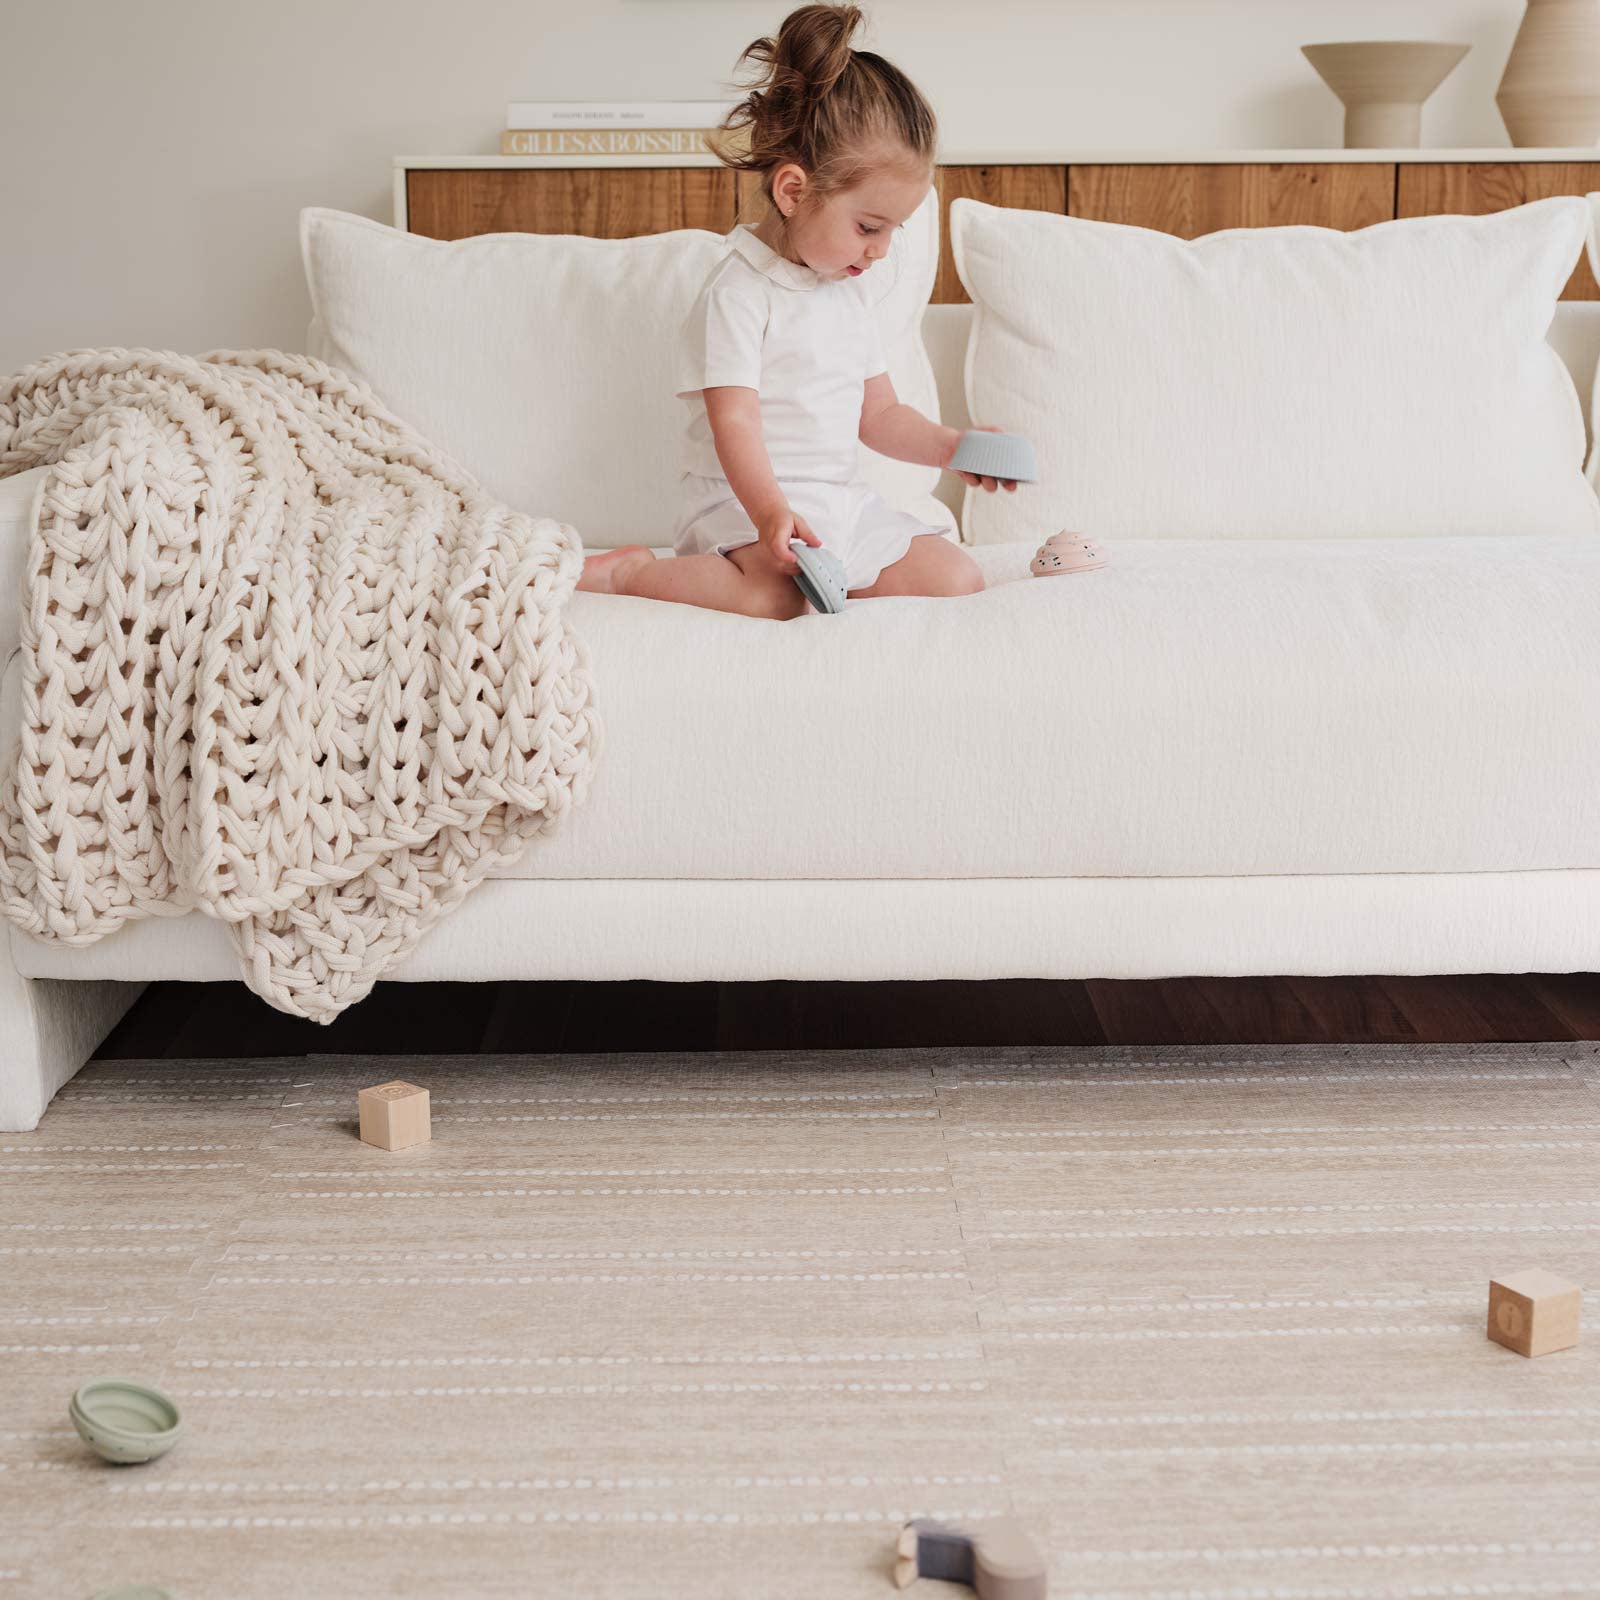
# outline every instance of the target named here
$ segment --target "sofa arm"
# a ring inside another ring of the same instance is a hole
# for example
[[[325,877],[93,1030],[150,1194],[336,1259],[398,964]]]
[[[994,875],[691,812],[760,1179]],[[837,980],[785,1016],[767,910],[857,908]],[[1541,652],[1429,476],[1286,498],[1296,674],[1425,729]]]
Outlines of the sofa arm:
[[[18,974],[12,958],[12,941],[29,937],[0,918],[0,1133],[26,1132],[36,1127],[52,1097],[85,1063],[146,986],[142,983],[87,980],[31,979]],[[22,701],[20,653],[10,647],[0,687],[0,763],[10,766],[17,758]],[[17,622],[16,606],[12,597],[0,597],[14,645]],[[0,532],[12,532],[0,520]],[[0,490],[14,480],[1,480]]]
[[[44,483],[50,469],[42,466],[0,480],[0,663],[8,662],[19,643],[20,612],[23,605],[29,547]]]

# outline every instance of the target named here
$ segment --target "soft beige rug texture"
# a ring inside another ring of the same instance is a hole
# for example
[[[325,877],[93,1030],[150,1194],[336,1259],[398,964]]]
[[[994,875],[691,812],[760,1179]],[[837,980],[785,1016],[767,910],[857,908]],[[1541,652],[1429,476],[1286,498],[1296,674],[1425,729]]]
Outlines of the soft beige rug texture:
[[[1052,1600],[1329,1600],[1600,1595],[1600,1293],[1579,1348],[1529,1362],[1484,1338],[1488,1276],[1536,1263],[1600,1290],[1600,1044],[1113,1048],[94,1064],[65,1089],[37,1132],[0,1143],[0,1594],[58,1600],[142,1580],[185,1600],[442,1596],[652,1600],[892,1600],[890,1547],[906,1517],[1021,1514],[1049,1556]],[[104,1372],[142,1376],[170,1389],[187,1410],[188,1436],[161,1462],[118,1470],[87,1455],[64,1415],[74,1385]],[[356,1140],[355,1091],[401,1075],[431,1088],[434,1141],[392,1156]],[[910,1600],[964,1592],[925,1581]]]

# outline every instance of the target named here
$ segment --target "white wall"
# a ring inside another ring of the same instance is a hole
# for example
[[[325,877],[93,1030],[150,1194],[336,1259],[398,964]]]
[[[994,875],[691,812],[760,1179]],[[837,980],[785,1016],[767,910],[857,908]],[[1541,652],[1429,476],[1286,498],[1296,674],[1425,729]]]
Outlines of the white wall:
[[[390,160],[395,154],[495,153],[506,100],[515,98],[716,97],[740,49],[785,14],[780,0],[290,0],[0,0],[0,367],[4,373],[66,348],[121,344],[179,349],[302,347],[308,311],[297,253],[296,214],[307,203],[332,206],[391,221]],[[1432,145],[1507,145],[1491,98],[1522,10],[1520,0],[876,0],[863,41],[903,66],[935,104],[948,151],[1335,146],[1341,142],[1341,109],[1298,53],[1300,43],[1361,37],[1470,40],[1473,51],[1427,106],[1423,139]]]

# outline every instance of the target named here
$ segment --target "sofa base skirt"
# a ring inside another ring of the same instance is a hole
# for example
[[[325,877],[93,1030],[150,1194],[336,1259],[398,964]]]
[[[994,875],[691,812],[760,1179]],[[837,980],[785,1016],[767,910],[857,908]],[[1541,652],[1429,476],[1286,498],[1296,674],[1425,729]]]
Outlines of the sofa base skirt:
[[[443,919],[389,976],[396,981],[597,980],[877,980],[1453,973],[1600,970],[1600,869],[1518,873],[958,880],[491,880]],[[65,948],[10,930],[14,964],[25,977],[137,980],[235,980],[240,975],[224,925],[199,913],[135,922],[91,947]]]

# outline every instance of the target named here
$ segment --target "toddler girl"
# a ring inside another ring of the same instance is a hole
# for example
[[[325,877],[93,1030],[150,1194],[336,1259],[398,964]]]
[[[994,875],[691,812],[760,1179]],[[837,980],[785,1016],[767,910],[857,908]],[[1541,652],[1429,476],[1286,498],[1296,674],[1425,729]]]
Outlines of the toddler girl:
[[[737,224],[689,313],[680,339],[676,391],[688,406],[682,507],[673,535],[675,558],[657,561],[648,546],[632,545],[586,558],[579,587],[676,601],[760,617],[789,619],[807,610],[789,540],[825,545],[844,562],[849,596],[970,594],[984,586],[971,556],[937,530],[886,504],[858,476],[857,439],[890,458],[946,466],[961,435],[899,402],[888,374],[864,278],[889,252],[891,236],[926,198],[933,178],[936,126],[932,110],[908,79],[881,56],[849,47],[862,13],[851,5],[810,4],[789,14],[775,39],[759,38],[740,55],[765,67],[760,80],[722,126],[749,129],[748,152],[722,155],[730,167],[760,173],[767,211],[758,226]],[[962,473],[964,480],[994,491],[1000,480]]]

